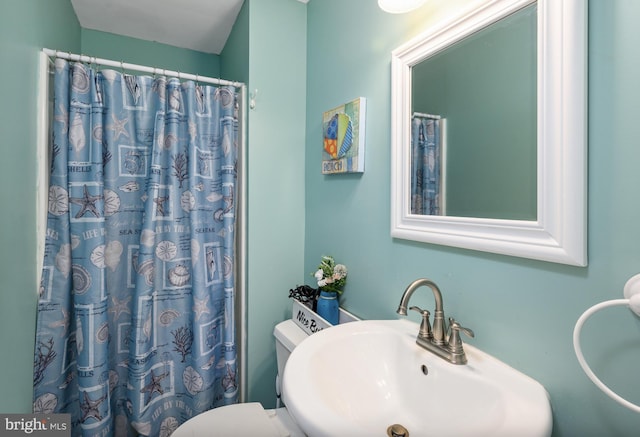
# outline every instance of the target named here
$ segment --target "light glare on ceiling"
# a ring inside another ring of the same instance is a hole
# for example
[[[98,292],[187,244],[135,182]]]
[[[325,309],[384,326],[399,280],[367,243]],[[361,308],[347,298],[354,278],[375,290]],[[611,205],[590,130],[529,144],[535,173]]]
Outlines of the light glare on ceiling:
[[[378,4],[381,9],[386,12],[391,13],[399,14],[400,13],[405,13],[415,9],[421,6],[427,0],[378,0]]]

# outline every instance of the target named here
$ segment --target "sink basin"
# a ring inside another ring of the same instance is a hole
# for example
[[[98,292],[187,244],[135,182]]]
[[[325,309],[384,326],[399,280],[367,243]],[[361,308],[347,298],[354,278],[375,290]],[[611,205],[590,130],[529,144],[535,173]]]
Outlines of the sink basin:
[[[308,436],[386,436],[391,425],[402,425],[410,437],[429,436],[506,436],[550,436],[552,427],[552,417],[548,394],[541,384],[489,355],[468,344],[464,346],[468,360],[467,365],[454,365],[419,347],[415,342],[418,325],[408,320],[369,320],[346,323],[315,333],[296,347],[287,362],[283,378],[283,397],[289,413]]]

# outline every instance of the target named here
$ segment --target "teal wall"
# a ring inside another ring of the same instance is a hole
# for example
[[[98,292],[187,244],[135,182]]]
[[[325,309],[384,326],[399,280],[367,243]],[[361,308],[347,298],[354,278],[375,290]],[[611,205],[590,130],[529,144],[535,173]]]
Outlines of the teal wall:
[[[82,28],[81,33],[81,53],[91,56],[160,68],[212,77],[220,77],[220,56],[171,46],[164,44],[153,42]]]
[[[549,392],[554,412],[554,436],[636,436],[640,427],[640,416],[611,401],[590,382],[579,367],[572,348],[572,332],[577,318],[589,307],[604,300],[620,298],[625,281],[640,271],[640,173],[637,169],[640,158],[638,114],[640,59],[637,55],[640,35],[636,17],[640,16],[640,3],[634,0],[589,1],[589,173],[588,216],[589,267],[580,268],[390,238],[390,51],[456,9],[472,1],[430,0],[413,14],[391,15],[381,12],[374,1],[312,0],[308,3],[305,259],[305,272],[313,272],[322,254],[332,254],[350,269],[342,305],[363,318],[393,319],[402,292],[411,281],[422,276],[433,279],[443,291],[445,311],[476,332],[475,345],[541,382]],[[583,333],[583,347],[589,362],[602,379],[626,398],[640,404],[640,379],[635,377],[640,359],[640,321],[623,308],[613,308],[592,318]],[[362,175],[322,176],[319,169],[322,145],[321,112],[359,96],[367,97],[366,170]],[[412,304],[433,308],[433,301],[426,289],[415,294]],[[417,313],[408,317],[418,322]]]
[[[446,120],[446,195],[444,199],[446,214],[452,216],[528,220],[536,220],[536,195],[537,93],[536,78],[537,8],[534,4],[457,43],[451,48],[436,54],[414,66],[412,70],[412,111],[442,115]]]
[[[248,289],[248,392],[250,401],[258,401],[269,407],[275,404],[274,386],[276,371],[275,346],[273,332],[275,325],[290,316],[291,306],[287,291],[304,281],[305,172],[306,48],[307,29],[306,22],[307,5],[294,0],[248,0],[249,62],[248,88],[251,93],[257,91],[255,109],[250,109],[248,116]]]
[[[636,56],[640,32],[635,22],[640,6],[636,0],[589,1],[589,267],[581,268],[393,239],[389,236],[390,172],[390,53],[393,48],[452,13],[455,8],[478,0],[431,0],[413,15],[387,15],[378,10],[375,1],[311,0],[307,6],[295,0],[247,0],[231,42],[241,53],[222,52],[219,70],[238,74],[251,90],[258,89],[255,109],[249,111],[249,200],[249,399],[273,407],[275,362],[272,328],[290,314],[289,288],[309,280],[322,254],[332,254],[351,269],[342,305],[363,318],[396,318],[395,309],[405,286],[416,277],[428,276],[442,286],[446,311],[477,332],[474,344],[541,382],[549,391],[554,411],[554,436],[632,436],[640,429],[640,416],[615,404],[590,383],[577,364],[571,345],[572,328],[582,312],[595,303],[620,297],[624,281],[640,271],[640,204],[637,200],[640,185],[637,110],[639,96],[640,58]],[[103,44],[89,41],[89,32],[81,30],[67,0],[8,0],[0,17],[0,48],[5,58],[0,67],[0,94],[5,102],[0,117],[4,158],[0,162],[0,178],[2,199],[0,270],[0,344],[5,358],[0,363],[0,412],[30,411],[36,291],[35,190],[36,68],[39,49],[43,46],[76,52]],[[640,404],[640,381],[634,376],[640,357],[640,322],[621,307],[593,317],[582,336],[586,356],[601,378],[628,399]],[[321,176],[321,112],[359,96],[367,97],[366,170],[364,174]],[[430,308],[434,304],[424,292],[411,303]]]
[[[3,213],[0,218],[0,327],[0,413],[31,412],[32,396],[32,371],[35,327],[36,285],[36,189],[37,77],[40,50],[43,46],[76,52],[80,46],[80,28],[68,0],[8,0],[3,2],[0,17],[0,49],[3,59],[0,63],[0,94],[3,103],[0,109],[1,148],[3,156],[0,160],[0,198]]]
[[[220,57],[221,77],[248,83],[249,75],[249,48],[250,44],[249,37],[249,1],[245,1],[240,11]]]

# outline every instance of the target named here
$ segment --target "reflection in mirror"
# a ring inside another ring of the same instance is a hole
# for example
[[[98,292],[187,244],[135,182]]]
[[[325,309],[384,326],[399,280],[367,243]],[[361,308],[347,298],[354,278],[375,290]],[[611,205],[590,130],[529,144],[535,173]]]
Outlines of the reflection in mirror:
[[[444,121],[441,116],[417,112],[413,112],[411,123],[411,160],[412,164],[411,175],[411,213],[422,215],[446,215],[445,209],[446,189],[446,148],[442,134]]]
[[[391,195],[391,233],[393,237],[581,266],[586,265],[586,1],[580,0],[477,0],[472,9],[446,23],[434,26],[392,52]]]
[[[421,214],[523,220],[536,220],[536,107],[536,34],[537,12],[534,4],[515,12],[412,66],[411,72],[412,112],[411,128],[412,156],[412,213]],[[447,121],[446,142],[441,127],[443,118]]]

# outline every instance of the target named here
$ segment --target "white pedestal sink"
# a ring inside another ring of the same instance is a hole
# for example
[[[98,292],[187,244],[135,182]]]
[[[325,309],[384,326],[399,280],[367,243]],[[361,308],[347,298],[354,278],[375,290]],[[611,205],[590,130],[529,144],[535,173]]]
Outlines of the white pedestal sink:
[[[354,322],[329,328],[310,336],[293,351],[286,365],[283,380],[283,398],[290,414],[308,436],[377,436],[392,435],[389,427],[400,424],[396,436],[406,431],[408,436],[497,437],[542,437],[551,435],[552,417],[548,394],[541,384],[489,355],[468,344],[464,346],[468,360],[467,365],[454,365],[419,347],[415,342],[419,325],[406,320],[376,320]]]

